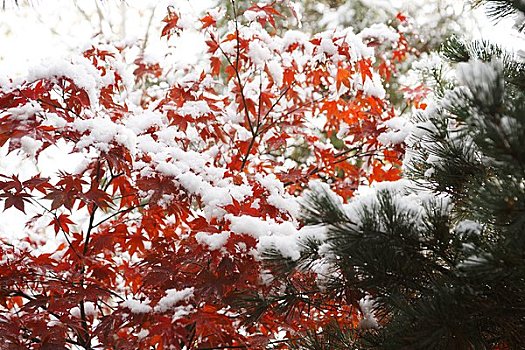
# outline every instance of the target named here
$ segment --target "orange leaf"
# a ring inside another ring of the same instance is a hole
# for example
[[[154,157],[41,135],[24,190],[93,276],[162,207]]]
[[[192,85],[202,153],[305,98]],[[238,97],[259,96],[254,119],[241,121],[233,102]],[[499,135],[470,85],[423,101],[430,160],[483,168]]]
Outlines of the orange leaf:
[[[216,21],[212,16],[208,14],[200,19],[200,20],[203,25],[202,24],[202,29],[204,29],[211,26],[215,26],[216,25]]]
[[[211,57],[210,61],[211,67],[211,74],[214,76],[219,76],[220,73],[221,63],[220,59],[217,57]]]
[[[168,40],[170,38],[171,34],[171,32],[175,29],[181,29],[177,26],[179,18],[179,17],[174,11],[170,9],[168,14],[163,20],[164,24],[165,22],[166,24],[162,30],[161,35],[161,37],[167,36]]]
[[[358,61],[359,70],[361,73],[361,74],[363,85],[367,76],[371,79],[372,79],[372,73],[370,69],[370,60],[367,60],[363,59]]]
[[[383,167],[380,165],[376,165],[373,167],[373,171],[370,177],[370,181],[382,182],[383,181],[394,181],[399,179],[401,174],[401,172],[399,168],[393,167],[385,171]]]
[[[350,73],[347,69],[343,68],[338,68],[337,74],[336,77],[336,86],[338,90],[342,84],[348,88],[350,88],[350,83],[349,79],[350,77]]]

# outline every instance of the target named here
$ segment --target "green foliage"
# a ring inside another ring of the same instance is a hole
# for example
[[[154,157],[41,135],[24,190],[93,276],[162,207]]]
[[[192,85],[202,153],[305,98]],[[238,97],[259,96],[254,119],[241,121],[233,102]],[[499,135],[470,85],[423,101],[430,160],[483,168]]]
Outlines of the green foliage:
[[[503,72],[506,82],[510,83],[520,88],[525,87],[525,63],[517,58],[514,53],[507,52],[498,45],[485,40],[477,40],[466,42],[460,39],[456,36],[451,36],[441,47],[441,51],[444,57],[453,63],[466,62],[473,59],[488,62],[495,58],[503,62]]]
[[[354,349],[356,345],[356,340],[359,335],[356,330],[343,327],[334,322],[327,326],[325,332],[320,333],[308,332],[302,337],[291,342],[290,347],[291,350],[311,349],[312,350],[333,350]]]
[[[385,344],[392,344],[393,348],[478,349],[489,349],[499,345],[517,349],[525,341],[523,334],[525,327],[523,303],[525,267],[523,231],[525,227],[524,215],[525,147],[525,92],[522,87],[525,76],[522,63],[513,55],[492,44],[482,41],[466,44],[454,39],[444,44],[444,55],[454,62],[460,62],[457,68],[458,82],[456,87],[447,91],[435,109],[427,113],[425,131],[416,144],[418,148],[408,174],[437,193],[446,193],[453,199],[454,207],[450,214],[450,221],[457,224],[463,218],[479,223],[483,229],[476,235],[466,235],[457,231],[449,231],[453,264],[443,266],[446,272],[432,281],[428,291],[420,290],[417,298],[405,304],[394,304],[395,315],[385,328],[379,341]],[[431,265],[423,261],[419,268],[423,270]],[[427,254],[437,253],[436,247],[431,247]]]

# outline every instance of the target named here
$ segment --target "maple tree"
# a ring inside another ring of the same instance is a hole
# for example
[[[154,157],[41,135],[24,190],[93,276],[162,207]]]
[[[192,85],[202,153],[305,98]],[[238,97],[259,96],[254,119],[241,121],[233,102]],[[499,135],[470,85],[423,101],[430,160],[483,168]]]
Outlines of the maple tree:
[[[298,251],[288,244],[290,235],[307,234],[301,230],[296,199],[314,178],[325,182],[345,200],[362,184],[399,178],[403,144],[378,141],[379,136],[391,131],[388,122],[397,116],[382,85],[396,72],[396,67],[410,52],[400,24],[406,19],[400,15],[378,30],[355,35],[351,30],[325,32],[314,35],[278,28],[284,15],[271,4],[251,6],[241,14],[234,4],[228,25],[216,25],[225,13],[213,8],[199,20],[208,50],[201,62],[168,79],[169,72],[139,56],[127,65],[125,56],[133,47],[100,45],[56,66],[44,67],[22,81],[10,80],[0,85],[0,145],[12,153],[25,154],[36,166],[33,172],[21,171],[0,175],[0,193],[5,209],[27,213],[27,236],[22,240],[0,242],[0,338],[7,349],[109,348],[114,349],[195,349],[284,347],[277,334],[292,338],[301,331],[314,330],[334,319],[352,328],[363,315],[352,295],[323,297],[321,290],[304,296],[302,286],[316,286],[315,273],[295,273],[285,281],[275,280],[260,262],[260,252],[271,247],[292,258]],[[62,169],[52,176],[43,176],[38,167],[43,152],[59,152],[66,159],[74,154],[78,166],[73,172]],[[188,25],[172,7],[168,9],[161,35],[172,41]],[[292,305],[278,298],[278,290],[295,287],[297,297]],[[264,311],[250,308],[251,299],[266,302]]]

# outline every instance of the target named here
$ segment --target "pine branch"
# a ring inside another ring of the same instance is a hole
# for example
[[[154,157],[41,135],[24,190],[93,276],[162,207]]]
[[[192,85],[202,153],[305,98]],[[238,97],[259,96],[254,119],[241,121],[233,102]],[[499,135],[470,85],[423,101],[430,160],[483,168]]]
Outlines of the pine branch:
[[[520,0],[473,0],[474,6],[485,5],[487,15],[497,21],[510,16],[514,16],[521,15],[518,19],[518,23],[516,23],[516,27],[519,31],[524,32],[525,30],[525,3]]]

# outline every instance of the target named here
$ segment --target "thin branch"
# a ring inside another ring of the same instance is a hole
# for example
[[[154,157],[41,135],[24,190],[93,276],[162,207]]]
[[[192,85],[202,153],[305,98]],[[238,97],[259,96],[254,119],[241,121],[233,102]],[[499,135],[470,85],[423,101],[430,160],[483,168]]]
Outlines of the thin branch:
[[[255,143],[257,136],[258,135],[254,135],[251,139],[248,147],[243,159],[240,169],[241,173],[244,169],[246,164],[252,149]]]
[[[265,114],[263,118],[260,117],[261,113],[262,87],[262,79],[261,77],[260,90],[259,103],[257,123],[254,134],[252,132],[252,138],[242,162],[240,170],[242,172],[244,169],[252,149],[255,144],[257,138],[264,133],[270,129],[266,128],[264,132],[260,132],[260,128],[262,124],[262,120],[265,120],[266,118],[278,104],[282,98],[286,95],[289,90],[294,84],[287,86],[270,108]]]
[[[328,164],[323,167],[316,167],[307,173],[307,177],[314,175],[324,170],[328,167],[338,164],[347,160],[355,157],[359,157],[379,155],[380,149],[375,151],[363,152],[358,152],[336,160]],[[358,151],[362,149],[362,146],[356,146],[356,147],[343,151],[335,155],[336,158],[347,154],[354,151]],[[298,182],[296,181],[290,181],[284,183],[284,188]]]
[[[238,71],[236,70],[235,66],[229,57],[226,53],[221,47],[219,42],[215,41],[218,46],[219,49],[223,55],[226,59],[228,63],[235,71],[236,79],[239,86],[241,98],[243,104],[245,116],[246,120],[247,119],[251,134],[252,132],[252,135],[254,131],[253,126],[249,117],[249,112],[247,108],[246,99],[244,95],[244,86],[242,83],[242,81]]]
[[[246,98],[244,94],[244,85],[240,76],[239,70],[240,64],[240,34],[238,26],[238,21],[236,8],[235,4],[235,0],[231,0],[234,18],[236,38],[236,49],[235,66],[229,57],[224,51],[221,46],[219,42],[214,40],[218,46],[219,49],[235,72],[237,83],[239,87],[241,98],[243,105],[244,109],[245,117],[248,123],[252,135],[254,135],[255,131],[249,115],[248,106],[247,108]]]
[[[295,80],[291,85],[287,86],[284,90],[280,95],[276,101],[274,102],[270,108],[265,114],[263,118],[264,119],[269,115],[282,99],[288,92],[291,88],[291,87],[295,85]]]
[[[151,11],[151,14],[148,21],[146,32],[144,38],[144,40],[141,46],[141,48],[140,55],[143,56],[149,39],[150,31],[151,27],[155,12],[155,8],[154,7]]]
[[[148,203],[144,203],[139,205],[130,207],[125,209],[120,210],[103,219],[97,223],[93,225],[94,228],[98,227],[100,225],[116,216],[126,213],[138,208],[144,207],[148,205]]]
[[[87,322],[87,318],[85,310],[85,305],[84,300],[80,300],[80,311],[81,317],[82,333],[84,334],[79,334],[78,337],[78,341],[83,348],[87,349],[91,349],[91,338],[89,334],[89,326]]]
[[[262,74],[262,70],[259,70],[259,81],[260,79],[259,88],[259,95],[258,112],[256,126],[256,131],[258,131],[260,124],[261,119],[262,101],[262,92],[263,94],[262,87],[263,83]]]
[[[93,230],[93,226],[96,212],[98,208],[97,204],[93,204],[91,211],[91,213],[89,219],[88,227],[84,243],[83,253],[84,257],[87,253],[92,230]],[[100,159],[97,163],[97,166],[96,181],[99,182],[100,168]]]

